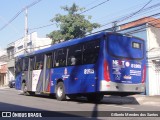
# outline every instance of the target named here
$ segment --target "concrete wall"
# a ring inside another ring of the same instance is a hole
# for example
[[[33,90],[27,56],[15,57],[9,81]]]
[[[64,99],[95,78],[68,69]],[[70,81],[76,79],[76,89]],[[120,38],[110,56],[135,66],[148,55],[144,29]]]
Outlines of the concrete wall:
[[[0,87],[3,86],[7,86],[8,84],[6,73],[7,73],[7,63],[1,63],[0,66]]]
[[[160,64],[158,64],[158,62],[160,59],[160,28],[156,28],[152,26],[151,25],[148,29],[147,27],[147,40],[148,44],[147,45],[148,49],[147,53],[148,59],[149,68],[148,66],[148,77],[149,83],[148,85],[149,89],[149,93],[147,94],[152,95],[160,95]]]
[[[147,32],[148,44],[148,49],[149,51],[153,51],[155,49],[160,48],[160,28],[155,28],[157,27],[149,26],[151,27],[147,28]]]
[[[28,53],[41,49],[45,48],[50,46],[52,41],[50,38],[40,38],[38,37],[36,32],[33,33],[29,35],[28,34],[27,45],[28,43],[27,47],[27,51]],[[25,39],[24,38],[17,40],[15,43],[15,57],[21,55],[25,53],[24,48],[24,41]],[[20,49],[18,48],[23,47]]]

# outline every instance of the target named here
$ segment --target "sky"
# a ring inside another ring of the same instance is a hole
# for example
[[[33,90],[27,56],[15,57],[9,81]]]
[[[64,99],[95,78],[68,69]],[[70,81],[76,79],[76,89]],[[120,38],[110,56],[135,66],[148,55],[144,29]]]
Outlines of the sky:
[[[52,23],[50,20],[55,17],[56,14],[66,14],[66,12],[60,8],[63,6],[70,6],[74,3],[75,3],[80,7],[84,7],[85,9],[86,10],[91,8],[107,0],[41,0],[40,2],[33,6],[28,9],[28,23],[29,33],[36,32],[38,33],[38,37],[46,37],[46,34],[48,34],[53,31],[59,29],[54,25],[40,29],[30,30],[30,29],[39,27],[47,25]],[[25,12],[23,12],[16,17],[12,22],[3,29],[1,30],[2,27],[9,21],[20,11],[26,6],[38,0],[1,0],[0,3],[0,49],[6,49],[8,44],[9,44],[23,37],[24,35],[25,17]],[[92,17],[91,22],[95,22],[100,24],[103,25],[114,21],[126,15],[139,10],[150,0],[108,0],[108,1],[101,5],[95,8],[84,13],[82,14],[85,15],[91,15]],[[160,10],[160,6],[158,9],[158,7],[154,9],[145,13],[138,14],[131,18],[119,23],[120,24],[127,22],[156,13]],[[152,0],[145,8],[155,4],[159,3],[159,0]],[[93,31],[95,31],[105,29],[111,26],[113,24],[109,24],[101,28],[99,28]]]

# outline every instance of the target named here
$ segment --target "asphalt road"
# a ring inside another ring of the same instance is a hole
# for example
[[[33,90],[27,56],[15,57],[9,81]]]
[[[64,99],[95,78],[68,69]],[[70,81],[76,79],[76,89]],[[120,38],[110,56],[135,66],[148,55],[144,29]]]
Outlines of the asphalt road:
[[[136,99],[131,97],[122,97],[124,98],[119,97],[115,97],[105,96],[101,103],[98,104],[92,103],[87,102],[85,98],[81,98],[74,100],[61,101],[57,101],[55,98],[46,96],[39,95],[33,96],[26,96],[22,95],[20,91],[15,90],[14,88],[10,89],[11,88],[6,88],[4,89],[0,89],[0,110],[1,112],[6,111],[11,111],[26,112],[24,111],[31,112],[37,112],[41,111],[46,112],[47,110],[48,114],[48,116],[52,115],[52,117],[57,118],[63,117],[64,119],[70,119],[70,118],[66,116],[71,116],[73,120],[74,119],[89,119],[93,118],[93,119],[122,120],[134,120],[135,118],[134,116],[130,117],[120,117],[126,112],[131,111],[131,115],[133,112],[142,111],[152,111],[152,112],[149,113],[154,113],[153,111],[159,111],[160,111],[160,105],[140,105]],[[149,117],[136,117],[137,120],[143,120],[141,119],[148,120],[155,119],[159,120],[160,118],[160,117],[151,116]],[[109,114],[110,116],[112,112],[113,117],[108,117]],[[118,111],[119,113],[116,112]]]

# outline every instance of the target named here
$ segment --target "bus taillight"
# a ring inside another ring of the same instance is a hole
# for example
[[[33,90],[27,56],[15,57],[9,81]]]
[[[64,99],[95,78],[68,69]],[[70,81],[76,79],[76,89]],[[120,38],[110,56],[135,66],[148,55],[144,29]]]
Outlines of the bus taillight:
[[[144,83],[146,78],[146,65],[144,65],[142,78],[142,83]]]
[[[109,67],[107,62],[108,61],[104,60],[104,78],[108,83],[110,80],[109,71]]]

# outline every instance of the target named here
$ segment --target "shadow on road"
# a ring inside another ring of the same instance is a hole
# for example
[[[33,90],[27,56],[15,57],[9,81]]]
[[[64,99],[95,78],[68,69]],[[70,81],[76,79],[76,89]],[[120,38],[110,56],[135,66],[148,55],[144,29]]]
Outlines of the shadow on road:
[[[40,119],[41,119],[40,115],[41,117],[42,115],[42,119],[44,118],[45,120],[50,119],[54,117],[54,119],[60,119],[71,120],[72,118],[79,119],[87,120],[91,118],[86,118],[88,117],[92,117],[92,115],[89,115],[93,112],[91,111],[87,113],[84,112],[86,111],[46,111],[42,109],[39,109],[23,106],[11,104],[0,102],[0,117],[2,117],[3,116],[8,118],[10,115],[12,118],[16,118],[16,120],[18,119],[22,119],[22,116],[28,116],[26,118],[28,117],[30,113],[40,113],[37,115],[39,120]],[[1,112],[10,112],[9,114],[7,113],[7,115],[4,113]],[[92,119],[97,119],[95,118],[94,118]],[[31,116],[30,118],[32,118]],[[25,115],[24,114],[25,112]],[[18,116],[20,117],[17,117]]]
[[[139,103],[136,99],[135,97],[131,96],[123,97],[119,96],[115,96],[107,95],[109,96],[104,96],[103,100],[97,104],[110,104],[123,105],[132,104],[139,105]],[[93,104],[92,102],[88,102],[86,98],[84,97],[78,97],[74,99],[67,99],[67,101],[69,101],[81,103],[89,103]],[[56,99],[54,95],[51,96],[47,95],[34,95],[33,97],[47,98],[50,99]],[[24,94],[20,94],[18,95],[22,95]]]
[[[78,112],[73,111],[71,112],[74,118],[75,116],[77,117],[81,117],[82,120],[83,119],[85,118],[86,119],[87,119],[86,117],[90,117],[96,119],[102,115],[102,117],[105,111],[99,111],[98,108],[99,105],[103,105],[103,104],[105,105],[110,104],[119,105],[123,105],[132,104],[139,105],[138,101],[133,97],[131,96],[126,97],[116,96],[104,96],[104,97],[102,101],[98,103],[94,103],[88,102],[86,98],[85,97],[81,97],[74,99],[69,99],[65,100],[68,102],[72,102],[80,104],[84,104],[87,103],[95,105],[93,106],[93,110],[89,111],[76,111]],[[41,95],[35,95],[30,97],[37,97],[51,99],[55,99],[55,100],[57,99],[53,96]],[[54,112],[53,114],[61,116],[64,117],[62,116],[66,117],[64,116],[71,116],[67,113],[68,114],[64,113],[66,114],[59,112]],[[82,119],[82,115],[84,117],[84,118],[83,117]]]
[[[128,97],[114,96],[105,96],[101,102],[97,103],[98,104],[114,104],[119,105],[134,104],[139,105],[138,101],[133,97]],[[71,99],[67,100],[70,101],[82,103],[90,103],[85,99],[87,98],[79,98],[75,99]]]

